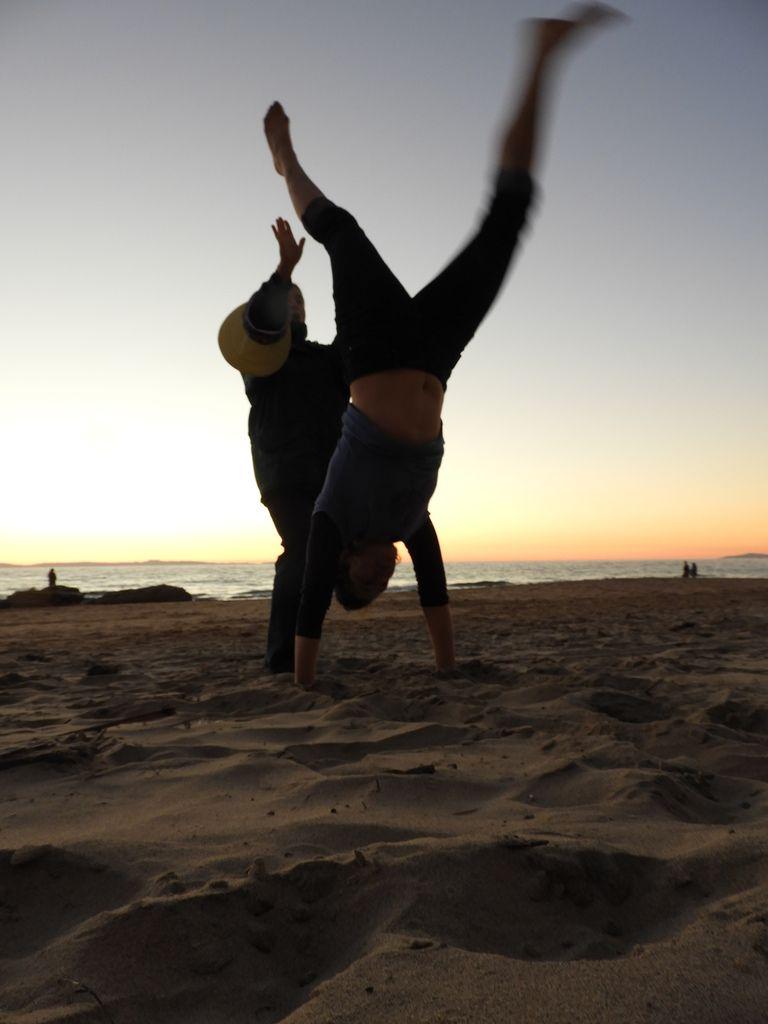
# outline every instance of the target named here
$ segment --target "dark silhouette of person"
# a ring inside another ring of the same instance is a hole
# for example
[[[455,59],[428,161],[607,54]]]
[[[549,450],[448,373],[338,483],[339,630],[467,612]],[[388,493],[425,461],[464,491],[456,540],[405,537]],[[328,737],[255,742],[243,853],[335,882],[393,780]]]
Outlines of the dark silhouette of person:
[[[342,417],[350,398],[337,346],[308,342],[303,295],[291,276],[303,252],[304,238],[297,243],[288,223],[280,217],[271,228],[280,248],[277,271],[251,297],[244,314],[255,334],[267,336],[282,333],[287,323],[290,327],[290,348],[283,366],[268,376],[242,373],[246,393],[251,405],[248,426],[254,472],[259,492],[280,537],[283,549],[276,561],[265,660],[266,668],[273,673],[294,671],[294,639],[308,539],[314,503],[324,483],[327,467],[340,436]]]
[[[693,562],[690,567],[690,576],[694,578],[698,577],[698,570],[697,563]]]
[[[277,173],[284,178],[292,204],[308,233],[324,246],[330,258],[337,332],[352,401],[344,415],[343,433],[314,509],[296,635],[296,681],[302,686],[313,686],[323,621],[335,591],[344,608],[363,608],[385,589],[397,562],[396,540],[404,541],[413,559],[420,599],[439,671],[455,668],[453,633],[439,542],[427,511],[443,456],[442,405],[448,378],[499,292],[525,221],[534,188],[532,179],[541,110],[558,56],[589,27],[615,15],[597,4],[578,8],[574,18],[537,20],[529,24],[529,66],[517,106],[512,111],[500,141],[492,195],[479,227],[465,247],[432,282],[411,298],[349,212],[329,200],[307,174],[297,158],[284,108],[275,101],[267,112],[263,126]],[[360,146],[359,139],[338,137],[351,152]]]
[[[47,574],[48,582],[48,586],[53,589],[56,585],[57,577],[55,572],[52,567]]]
[[[691,574],[691,568],[686,560],[683,565],[683,569],[682,574],[683,578],[688,578]]]

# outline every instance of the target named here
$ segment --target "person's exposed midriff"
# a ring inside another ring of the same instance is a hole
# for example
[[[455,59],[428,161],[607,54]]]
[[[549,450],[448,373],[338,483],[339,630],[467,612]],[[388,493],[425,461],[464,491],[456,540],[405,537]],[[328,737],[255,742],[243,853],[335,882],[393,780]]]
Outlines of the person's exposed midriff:
[[[349,387],[353,404],[385,433],[401,442],[417,445],[434,440],[441,432],[441,415],[444,393],[442,385],[436,376],[423,370],[400,368],[369,374],[354,380]]]

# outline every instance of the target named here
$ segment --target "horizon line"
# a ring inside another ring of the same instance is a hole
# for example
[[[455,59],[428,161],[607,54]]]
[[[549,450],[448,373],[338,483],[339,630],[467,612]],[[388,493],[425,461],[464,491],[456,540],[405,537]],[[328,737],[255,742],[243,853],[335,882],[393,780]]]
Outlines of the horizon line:
[[[0,569],[74,567],[90,566],[105,567],[162,565],[274,565],[274,559],[247,560],[155,559],[143,559],[139,560],[119,560],[111,561],[89,560],[62,561],[50,560],[31,563],[12,563],[0,562]],[[447,564],[523,563],[542,562],[621,562],[680,561],[687,560],[680,556],[668,556],[567,558],[543,558],[445,559]],[[713,556],[706,556],[699,561],[715,561],[725,559],[752,558],[768,558],[768,552],[745,552],[744,553]]]

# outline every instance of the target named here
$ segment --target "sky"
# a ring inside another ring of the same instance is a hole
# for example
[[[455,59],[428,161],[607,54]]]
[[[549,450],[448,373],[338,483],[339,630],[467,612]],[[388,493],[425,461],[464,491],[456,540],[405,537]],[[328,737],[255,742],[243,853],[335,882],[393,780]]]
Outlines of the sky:
[[[0,0],[0,488],[0,562],[146,559],[269,560],[280,544],[252,476],[243,385],[217,349],[217,326],[276,268],[277,248],[269,224],[280,215],[299,228],[263,141],[261,118],[274,98],[288,109],[298,155],[321,189],[353,212],[408,290],[416,292],[468,238],[487,198],[495,141],[521,66],[521,19],[561,13],[540,0],[282,0],[278,5],[244,0]],[[627,0],[628,24],[602,31],[569,55],[558,78],[539,173],[540,200],[503,292],[453,373],[444,404],[445,459],[431,509],[447,560],[709,557],[768,548],[768,314],[764,295],[768,253],[768,142],[764,106],[768,88],[768,4],[761,0]],[[309,239],[295,276],[305,295],[309,338],[330,343],[334,334],[329,265],[323,249]]]

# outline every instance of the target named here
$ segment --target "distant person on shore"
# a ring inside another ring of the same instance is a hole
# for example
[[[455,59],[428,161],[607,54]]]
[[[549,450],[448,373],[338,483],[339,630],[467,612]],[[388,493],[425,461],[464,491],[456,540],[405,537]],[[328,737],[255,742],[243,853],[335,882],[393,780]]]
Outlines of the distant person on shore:
[[[697,563],[693,562],[690,567],[690,576],[695,579],[698,575],[698,570]]]
[[[53,568],[51,568],[47,574],[48,582],[48,587],[53,588],[56,586],[57,576]]]
[[[307,341],[303,295],[291,276],[303,252],[304,238],[297,243],[288,223],[279,217],[271,228],[280,249],[277,270],[236,313],[242,329],[244,323],[249,333],[249,372],[241,373],[251,408],[248,422],[253,468],[262,503],[266,506],[281,540],[283,551],[276,560],[264,666],[273,673],[294,671],[294,639],[312,510],[325,478],[327,467],[341,431],[341,421],[349,396],[337,347]],[[225,358],[230,358],[220,337]]]
[[[442,408],[447,379],[497,296],[525,222],[534,188],[531,173],[535,160],[542,109],[554,69],[565,49],[588,29],[616,13],[595,4],[579,8],[573,20],[535,20],[531,25],[530,66],[519,104],[506,127],[501,142],[491,202],[479,228],[463,251],[428,285],[411,299],[351,215],[327,199],[302,169],[294,150],[287,116],[279,102],[270,107],[265,118],[265,132],[277,172],[284,177],[295,210],[310,235],[324,245],[331,259],[338,345],[353,399],[344,416],[343,432],[314,510],[296,639],[296,679],[302,685],[313,685],[323,621],[334,591],[347,609],[364,607],[386,588],[398,558],[393,541],[404,540],[413,558],[419,593],[439,670],[455,666],[452,626],[439,543],[427,510],[443,455]],[[354,155],[359,139],[340,140]]]
[[[688,562],[686,560],[683,565],[683,569],[682,574],[683,578],[688,578],[691,574],[691,568]]]

